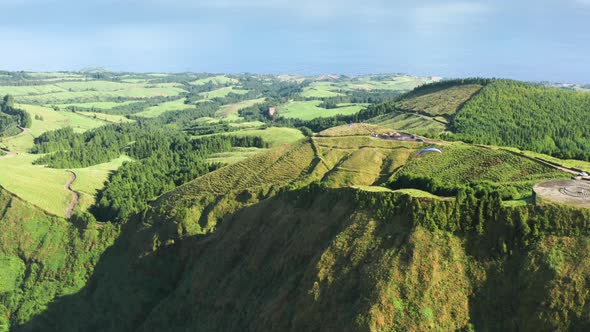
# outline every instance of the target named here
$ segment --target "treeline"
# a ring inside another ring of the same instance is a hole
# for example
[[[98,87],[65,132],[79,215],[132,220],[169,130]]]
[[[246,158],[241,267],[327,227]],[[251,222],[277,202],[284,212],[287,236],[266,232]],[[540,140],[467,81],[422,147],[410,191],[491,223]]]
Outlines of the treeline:
[[[393,102],[388,102],[380,104],[371,105],[355,114],[347,115],[338,115],[330,117],[321,118],[317,118],[309,120],[304,120],[293,118],[289,118],[279,117],[275,119],[268,114],[268,108],[274,104],[267,103],[263,103],[239,110],[239,115],[248,121],[259,121],[264,122],[270,125],[286,127],[300,128],[304,127],[316,132],[318,132],[332,127],[350,123],[351,122],[361,122],[372,118],[381,115],[391,112],[395,109]]]
[[[110,178],[104,189],[98,193],[96,205],[92,207],[91,211],[98,220],[123,220],[147,208],[149,201],[172,189],[197,177],[207,173],[222,165],[207,163],[206,158],[213,153],[230,151],[234,146],[247,147],[267,147],[268,145],[259,137],[210,136],[191,140],[186,134],[178,133],[153,132],[147,135],[130,146],[128,153],[138,161],[124,163]]]
[[[590,159],[590,93],[576,92],[559,89],[547,88],[538,85],[506,80],[498,80],[490,83],[477,95],[465,104],[463,108],[453,117],[450,126],[454,134],[446,135],[445,139],[458,139],[468,142],[495,145],[512,146],[547,154],[561,158]]]
[[[492,192],[477,196],[474,190],[467,188],[458,191],[454,199],[448,200],[417,198],[406,194],[382,192],[378,193],[349,188],[343,189],[328,188],[321,184],[313,184],[303,189],[291,192],[300,205],[311,204],[317,192],[332,192],[335,203],[347,200],[362,210],[371,211],[372,215],[384,222],[396,222],[407,223],[407,227],[421,226],[433,231],[444,231],[463,236],[467,241],[468,250],[474,255],[509,255],[513,252],[527,248],[549,235],[570,236],[590,235],[590,209],[583,209],[559,205],[544,205],[504,206],[498,193]]]
[[[10,95],[4,96],[0,105],[0,136],[8,136],[13,135],[18,133],[18,129],[17,126],[24,127],[31,127],[32,121],[30,114],[23,110],[14,107],[14,98]]]
[[[107,162],[120,156],[129,143],[137,140],[145,134],[144,130],[150,131],[156,129],[152,126],[144,126],[133,124],[111,124],[83,133],[74,133],[72,129],[68,127],[53,131],[44,133],[35,139],[35,144],[31,150],[32,153],[46,153],[48,154],[34,161],[34,164],[46,165],[53,168],[81,168],[90,166],[101,163]]]
[[[142,111],[149,107],[156,106],[162,103],[179,99],[176,95],[175,97],[154,97],[147,99],[130,103],[120,105],[105,109],[105,108],[86,107],[74,106],[68,106],[64,109],[75,112],[82,111],[97,112],[99,113],[121,115],[128,116]],[[133,101],[137,99],[121,97],[117,97],[112,101],[122,103],[128,101]],[[57,112],[60,108],[54,107]]]
[[[340,96],[316,98],[302,98],[305,100],[323,100],[319,107],[330,109],[337,108],[339,104],[355,103],[376,104],[391,101],[398,99],[401,94],[399,91],[386,90],[382,90],[360,91],[357,90],[353,91],[343,91],[344,95]]]
[[[444,181],[439,178],[413,174],[409,173],[403,173],[398,176],[388,184],[389,188],[394,189],[411,188],[418,189],[432,193],[436,195],[448,197],[454,196],[463,191],[473,191],[478,198],[487,195],[495,193],[503,200],[508,200],[517,198],[520,194],[516,188],[512,186],[501,185],[487,181],[478,181],[465,184],[453,183]]]

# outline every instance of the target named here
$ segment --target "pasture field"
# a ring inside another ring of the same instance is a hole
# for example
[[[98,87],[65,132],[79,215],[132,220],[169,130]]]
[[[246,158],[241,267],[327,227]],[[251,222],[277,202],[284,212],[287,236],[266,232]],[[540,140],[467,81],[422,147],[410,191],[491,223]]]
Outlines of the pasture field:
[[[263,149],[252,147],[248,148],[236,147],[230,152],[217,153],[210,156],[207,161],[211,163],[221,163],[230,165],[248,158],[260,153],[269,150],[267,149]]]
[[[30,130],[30,133],[35,137],[47,131],[54,130],[69,126],[73,128],[76,132],[81,132],[107,124],[108,123],[99,119],[90,118],[86,116],[67,111],[60,111],[56,112],[52,108],[34,105],[28,105],[22,104],[17,106],[29,112],[33,120]],[[34,116],[42,117],[42,120],[36,120]]]
[[[446,129],[446,126],[428,117],[420,115],[405,113],[398,113],[392,112],[369,120],[369,123],[397,130],[419,135],[424,135],[440,133]]]
[[[455,113],[461,105],[462,105],[472,97],[476,93],[481,90],[482,86],[477,84],[456,86],[444,89],[432,90],[434,91],[427,90],[421,93],[414,95],[410,94],[398,103],[399,107],[407,111],[418,112],[432,116],[441,115],[450,115]]]
[[[260,136],[264,141],[268,143],[272,146],[275,146],[295,142],[305,137],[298,129],[282,127],[270,127],[265,129],[248,129],[231,132],[227,133],[223,133],[222,135],[245,136]]]
[[[75,113],[79,114],[96,119],[107,122],[114,123],[121,123],[134,122],[134,120],[126,118],[125,116],[121,115],[113,114],[109,114],[94,112],[86,112],[80,111],[82,112],[77,112]]]
[[[20,153],[11,157],[4,157],[0,158],[0,184],[8,190],[23,199],[53,214],[60,216],[64,216],[68,205],[70,203],[71,195],[64,187],[65,183],[70,179],[70,174],[64,170],[51,169],[40,165],[34,165],[31,163],[40,156],[24,153]]]
[[[77,107],[89,109],[101,109],[99,110],[107,109],[111,109],[118,106],[122,106],[130,104],[135,102],[136,101],[132,101],[116,102],[107,101],[105,102],[98,102],[78,103],[60,104],[54,105],[62,109],[72,106]]]
[[[71,199],[71,193],[63,187],[71,176],[67,170],[61,169],[46,168],[45,166],[31,164],[40,156],[26,153],[20,153],[11,157],[0,157],[0,183],[3,187],[25,200],[55,215],[64,216]],[[123,156],[106,163],[97,165],[82,169],[71,169],[77,174],[77,178],[73,185],[73,189],[81,192],[80,208],[87,209],[94,201],[94,194],[103,187],[104,183],[108,178],[109,172],[117,169],[124,161],[131,160],[129,157]]]
[[[138,99],[159,96],[175,96],[185,91],[178,84],[174,83],[149,84],[145,83],[128,83],[93,80],[91,81],[61,82],[53,84],[26,86],[0,86],[0,95],[10,94],[14,96],[16,101],[21,103],[44,104],[60,104],[88,102],[106,101],[120,97]]]
[[[291,101],[286,104],[278,106],[277,111],[279,115],[288,118],[296,118],[304,120],[309,120],[320,117],[329,117],[337,115],[347,115],[356,113],[366,106],[363,104],[340,104],[338,108],[330,109],[326,109],[319,107],[322,101],[312,100],[310,101]]]
[[[16,100],[22,103],[51,105],[75,102],[84,102],[107,101],[119,98],[143,99],[147,98],[163,96],[177,96],[185,90],[175,87],[159,87],[149,88],[140,86],[121,90],[105,91],[94,91],[90,90],[84,91],[69,91],[52,93],[48,94],[28,96],[15,96]]]
[[[381,79],[370,76],[363,76],[355,78],[351,80],[320,81],[312,82],[309,86],[305,87],[301,96],[311,98],[320,98],[340,96],[349,91],[360,90],[369,91],[374,90],[405,91],[409,91],[416,87],[425,83],[430,82],[430,80],[421,77],[407,76],[393,76]]]
[[[335,83],[329,82],[313,82],[309,86],[305,87],[301,95],[302,97],[315,98],[333,97],[345,95],[337,91],[341,89]]]
[[[217,85],[224,84],[234,84],[238,83],[238,79],[228,77],[224,75],[219,75],[210,77],[200,79],[190,82],[190,84],[195,85],[202,85],[206,84],[211,81],[212,83]]]
[[[185,99],[181,98],[176,100],[165,102],[155,106],[150,107],[141,112],[135,114],[135,115],[148,118],[155,117],[159,116],[167,112],[174,111],[190,109],[194,109],[196,107],[193,105],[184,103]]]
[[[80,193],[80,199],[76,208],[79,210],[86,210],[95,203],[95,197],[99,190],[103,188],[108,179],[110,173],[118,169],[124,162],[133,161],[133,159],[125,155],[121,155],[119,158],[111,160],[110,162],[100,164],[84,168],[70,169],[77,174],[77,178],[72,187],[72,189]]]
[[[250,107],[258,103],[264,102],[265,98],[255,99],[247,100],[232,104],[224,106],[215,114],[226,119],[231,120],[238,120],[243,119],[239,116],[238,111],[244,108]]]
[[[248,90],[237,89],[234,87],[229,86],[231,87],[225,87],[213,90],[208,92],[204,92],[200,94],[205,100],[208,100],[216,98],[221,98],[225,97],[230,93],[240,94],[244,94],[248,92]]]

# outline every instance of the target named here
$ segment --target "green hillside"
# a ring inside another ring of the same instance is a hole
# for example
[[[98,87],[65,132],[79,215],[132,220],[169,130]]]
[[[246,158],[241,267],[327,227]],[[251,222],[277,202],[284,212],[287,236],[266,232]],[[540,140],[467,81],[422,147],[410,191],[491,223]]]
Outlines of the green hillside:
[[[2,267],[0,271],[0,331],[8,331],[8,326],[22,324],[46,309],[55,298],[76,293],[85,285],[102,253],[114,240],[118,232],[113,225],[99,225],[89,217],[77,217],[69,221],[52,216],[0,188],[0,263]]]
[[[523,327],[527,330],[583,329],[588,327],[586,280],[590,244],[587,225],[560,224],[555,220],[543,226],[538,222],[555,211],[503,208],[490,201],[468,198],[457,202],[408,199],[406,195],[386,192],[370,192],[341,188],[329,189],[313,185],[261,201],[249,190],[216,201],[216,206],[204,210],[215,214],[221,222],[213,234],[206,236],[180,236],[170,231],[169,222],[132,223],[124,230],[116,244],[102,257],[88,286],[78,293],[58,300],[43,315],[16,329],[74,330],[211,331],[270,330],[375,331],[436,329],[516,330]],[[536,235],[513,222],[514,213],[527,214],[528,224]],[[563,210],[563,220],[577,215],[575,211]],[[485,223],[477,218],[478,213],[487,216]]]
[[[447,87],[434,84],[430,84],[414,90],[406,95],[403,99],[398,102],[397,107],[405,111],[411,111],[430,116],[444,115],[446,116],[454,114],[459,108],[483,87],[479,84],[463,84]]]
[[[562,158],[570,158],[590,160],[590,126],[586,125],[590,122],[590,93],[550,88],[520,82],[499,80],[491,82],[478,94],[468,102],[455,116],[451,124],[452,131],[456,133],[456,138],[484,144],[514,146],[523,149],[552,155]]]

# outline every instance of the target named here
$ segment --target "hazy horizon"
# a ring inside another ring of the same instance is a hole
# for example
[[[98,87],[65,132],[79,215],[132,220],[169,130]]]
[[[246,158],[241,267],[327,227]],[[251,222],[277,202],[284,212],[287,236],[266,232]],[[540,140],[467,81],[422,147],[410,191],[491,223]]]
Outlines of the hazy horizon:
[[[420,1],[409,4],[398,1],[365,0],[360,5],[357,1],[307,0],[297,2],[282,0],[226,0],[211,2],[180,0],[115,0],[77,2],[62,0],[3,1],[0,8],[5,15],[0,30],[9,49],[0,56],[0,69],[15,71],[76,71],[85,67],[102,67],[115,71],[138,72],[195,72],[317,75],[322,74],[356,75],[377,73],[405,73],[418,76],[465,77],[495,77],[534,81],[546,81],[570,83],[590,83],[590,66],[587,61],[590,50],[590,37],[587,33],[590,20],[590,0],[552,0],[511,2],[503,0],[491,3],[483,1]]]

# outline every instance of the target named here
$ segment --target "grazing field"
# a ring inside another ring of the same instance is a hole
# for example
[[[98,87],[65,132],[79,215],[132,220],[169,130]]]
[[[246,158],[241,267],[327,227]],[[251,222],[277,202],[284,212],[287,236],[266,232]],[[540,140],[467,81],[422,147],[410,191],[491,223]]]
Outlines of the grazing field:
[[[329,82],[314,82],[309,86],[304,88],[303,92],[301,94],[302,97],[317,98],[343,96],[344,94],[336,91],[342,90],[342,87],[338,87],[335,83]]]
[[[195,85],[203,85],[209,83],[207,82],[212,82],[212,83],[217,85],[226,84],[233,84],[238,83],[238,79],[228,77],[224,75],[218,75],[216,76],[209,77],[201,79],[200,79],[190,82],[190,84]]]
[[[270,127],[265,129],[253,129],[241,130],[224,134],[222,135],[247,136],[257,136],[261,137],[264,141],[268,143],[272,146],[283,145],[281,144],[292,143],[301,139],[305,137],[298,129],[282,127]]]
[[[239,120],[242,118],[238,114],[238,110],[252,106],[258,103],[263,103],[266,98],[259,98],[255,99],[247,100],[232,104],[224,106],[217,112],[217,115],[230,120]]]
[[[70,174],[63,170],[52,169],[37,165],[32,165],[32,162],[39,157],[31,154],[21,153],[12,157],[4,157],[0,158],[0,183],[3,187],[25,200],[55,215],[64,216],[67,207],[70,201],[71,196],[69,191],[64,188],[65,183],[70,179]]]
[[[185,99],[181,98],[176,100],[160,103],[159,105],[150,107],[141,112],[135,114],[136,116],[147,117],[156,117],[167,112],[174,111],[189,109],[193,109],[196,107],[193,105],[184,103]]]
[[[426,114],[433,116],[440,115],[453,115],[458,109],[463,104],[479,91],[481,90],[482,86],[477,84],[469,84],[465,85],[455,86],[443,89],[426,89],[414,95],[412,93],[398,103],[398,107],[404,110]]]
[[[62,104],[54,105],[62,109],[72,106],[75,107],[90,109],[97,109],[102,110],[111,109],[118,106],[122,106],[130,104],[136,102],[132,100],[131,101],[117,102],[109,102],[111,101],[103,102],[98,102],[76,103]]]
[[[49,130],[54,130],[66,127],[72,127],[76,132],[81,132],[107,124],[107,122],[78,114],[68,111],[56,111],[51,108],[42,106],[22,104],[18,106],[28,112],[33,119],[33,122],[29,132],[33,135],[37,136]],[[42,120],[36,120],[35,116],[42,118]]]
[[[430,80],[425,78],[410,76],[395,76],[390,78],[378,79],[379,78],[368,76],[370,77],[363,77],[357,80],[352,80],[349,87],[355,90],[382,90],[405,91],[409,91],[420,85],[430,82]]]
[[[72,187],[72,189],[80,193],[80,198],[77,209],[82,211],[86,210],[95,203],[95,196],[100,189],[102,189],[110,174],[121,166],[123,162],[132,161],[133,159],[125,155],[123,155],[118,158],[114,159],[109,162],[92,166],[86,168],[72,169],[72,171],[76,173],[77,178]]]
[[[133,122],[134,120],[126,118],[125,116],[121,115],[92,112],[85,112],[79,111],[81,112],[75,112],[77,113],[85,116],[104,121],[112,123],[120,123]]]
[[[0,95],[9,94],[14,95],[16,102],[27,104],[57,105],[72,104],[85,104],[99,102],[111,102],[119,98],[141,99],[145,98],[161,96],[175,96],[185,91],[178,84],[174,83],[149,84],[147,83],[127,83],[121,82],[99,81],[94,80],[92,81],[86,81],[64,82],[46,85],[26,86],[0,86]],[[106,106],[104,105],[98,104],[98,106]]]
[[[233,164],[253,156],[262,152],[268,151],[267,149],[255,148],[256,147],[246,148],[237,147],[233,148],[231,152],[217,153],[210,156],[207,160],[208,162],[213,163]]]
[[[371,124],[363,123],[353,123],[353,126],[348,125],[344,125],[330,128],[322,131],[317,134],[319,136],[331,137],[344,136],[369,136],[372,132],[377,134],[387,132],[392,130],[389,128]]]
[[[425,116],[405,113],[399,113],[393,112],[391,113],[385,114],[369,120],[368,122],[376,125],[410,133],[420,135],[437,134],[442,132],[446,129],[445,125],[430,118]]]
[[[31,164],[40,156],[24,153],[10,157],[0,157],[0,184],[9,191],[23,199],[55,215],[64,216],[71,199],[71,194],[63,187],[70,178],[70,174],[67,170],[47,168],[44,166]],[[80,204],[82,209],[87,209],[94,201],[93,195],[103,186],[108,177],[109,172],[118,168],[123,162],[131,159],[124,156],[110,162],[82,169],[72,169],[78,176],[72,188],[82,193]]]
[[[216,98],[221,98],[226,97],[229,93],[240,94],[245,94],[249,91],[247,90],[236,89],[233,87],[224,87],[222,88],[217,89],[207,92],[205,92],[201,93],[201,97],[202,95],[205,100],[208,100]]]
[[[309,86],[305,87],[302,96],[309,98],[320,98],[341,96],[348,92],[357,90],[368,91],[377,90],[400,91],[409,91],[418,86],[430,82],[430,79],[411,76],[392,76],[384,77],[362,76],[349,80],[337,80],[312,82]]]
[[[331,109],[320,108],[321,101],[312,100],[310,101],[291,101],[284,105],[280,105],[277,110],[279,115],[288,118],[296,118],[304,120],[309,120],[320,117],[329,117],[337,115],[347,115],[356,113],[365,108],[365,104],[340,104],[339,107]]]

